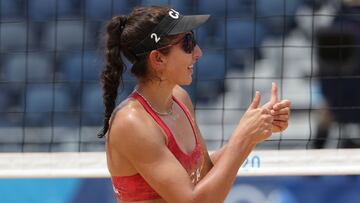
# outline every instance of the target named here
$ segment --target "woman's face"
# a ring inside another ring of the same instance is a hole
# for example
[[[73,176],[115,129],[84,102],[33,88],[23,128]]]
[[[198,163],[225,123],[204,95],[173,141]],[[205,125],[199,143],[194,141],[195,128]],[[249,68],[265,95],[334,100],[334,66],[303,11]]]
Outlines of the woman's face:
[[[164,79],[171,83],[182,85],[188,85],[192,83],[193,66],[198,58],[202,57],[202,52],[199,46],[196,45],[192,53],[187,53],[183,50],[182,45],[183,47],[183,41],[172,46],[170,52],[165,56],[166,58],[164,65],[163,71],[162,75]],[[180,38],[184,37],[183,33]]]

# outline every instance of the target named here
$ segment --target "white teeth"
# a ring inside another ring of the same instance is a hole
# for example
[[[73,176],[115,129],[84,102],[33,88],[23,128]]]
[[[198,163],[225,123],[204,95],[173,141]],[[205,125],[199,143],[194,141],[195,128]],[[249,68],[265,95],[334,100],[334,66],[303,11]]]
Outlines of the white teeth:
[[[191,68],[192,70],[193,66],[192,64],[191,66],[188,67]]]

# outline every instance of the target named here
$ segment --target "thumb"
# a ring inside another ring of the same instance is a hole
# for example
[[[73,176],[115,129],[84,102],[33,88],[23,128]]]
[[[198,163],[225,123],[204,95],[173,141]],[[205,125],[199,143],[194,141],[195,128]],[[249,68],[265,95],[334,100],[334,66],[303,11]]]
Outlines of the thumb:
[[[277,86],[275,82],[272,82],[272,87],[271,92],[270,99],[263,107],[263,108],[272,109],[274,104],[276,104],[278,101],[278,90]]]
[[[271,93],[270,102],[272,105],[276,103],[277,101],[278,103],[278,88],[276,83],[274,82],[272,82],[272,88]]]
[[[255,97],[254,98],[248,109],[254,109],[258,108],[259,104],[260,104],[261,96],[259,91],[256,91]]]

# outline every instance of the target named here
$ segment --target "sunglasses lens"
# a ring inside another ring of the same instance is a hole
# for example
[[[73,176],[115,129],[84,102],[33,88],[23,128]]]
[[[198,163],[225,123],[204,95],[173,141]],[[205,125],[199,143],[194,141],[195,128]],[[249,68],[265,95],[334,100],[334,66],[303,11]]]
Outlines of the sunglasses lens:
[[[183,42],[183,48],[185,52],[190,54],[191,53],[193,52],[195,47],[196,47],[197,44],[195,39],[193,33],[188,33],[188,35],[187,33]]]

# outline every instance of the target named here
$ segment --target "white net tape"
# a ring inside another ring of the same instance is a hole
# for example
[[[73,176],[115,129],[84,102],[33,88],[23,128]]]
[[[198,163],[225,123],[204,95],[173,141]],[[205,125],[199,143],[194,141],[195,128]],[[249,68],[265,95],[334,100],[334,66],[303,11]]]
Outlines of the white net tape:
[[[241,167],[238,173],[239,176],[296,176],[301,175],[305,176],[310,175],[351,175],[360,174],[360,149],[324,149],[322,150],[282,150],[278,151],[274,150],[253,151]],[[110,177],[106,163],[106,157],[104,152],[84,152],[80,153],[0,153],[0,178],[65,178],[69,177],[76,178],[99,178]]]

